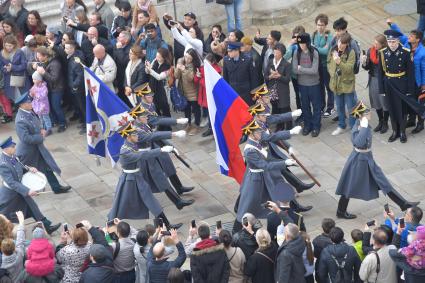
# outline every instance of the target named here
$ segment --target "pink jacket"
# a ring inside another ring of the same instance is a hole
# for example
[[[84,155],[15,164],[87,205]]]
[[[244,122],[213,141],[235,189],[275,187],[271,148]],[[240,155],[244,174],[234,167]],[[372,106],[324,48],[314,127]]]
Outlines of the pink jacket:
[[[33,239],[30,244],[27,251],[27,260],[25,264],[26,269],[27,273],[33,276],[46,276],[54,271],[55,261],[54,259],[55,257],[54,249],[51,243],[47,239],[41,238],[43,239]]]
[[[39,86],[34,85],[30,90],[30,96],[34,98],[32,104],[34,112],[38,115],[49,114],[50,110],[49,108],[48,91],[46,82],[42,82]]]

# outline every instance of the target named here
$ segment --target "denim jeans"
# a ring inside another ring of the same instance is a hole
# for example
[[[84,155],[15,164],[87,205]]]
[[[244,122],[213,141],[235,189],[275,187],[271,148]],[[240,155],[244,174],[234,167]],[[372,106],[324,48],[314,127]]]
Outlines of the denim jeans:
[[[50,130],[52,127],[51,118],[50,120],[50,115],[48,114],[40,114],[39,117],[40,121],[41,120],[43,127],[43,129],[48,130]]]
[[[338,127],[345,129],[346,127],[346,119],[345,112],[346,106],[349,113],[351,110],[355,105],[357,100],[356,97],[355,92],[351,93],[341,94],[336,94],[335,97],[336,104],[337,108],[338,118]],[[350,115],[349,116],[349,125],[351,129],[354,126],[355,122],[355,118]]]
[[[425,30],[425,15],[419,15],[418,23],[417,28],[417,30],[421,30],[419,31],[424,32]]]
[[[63,95],[63,91],[53,91],[49,93],[50,95],[50,103],[52,107],[51,111],[52,119],[53,121],[58,123],[60,127],[61,126],[65,126],[66,124],[65,116],[62,108],[61,105]]]
[[[232,31],[236,29],[238,30],[242,30],[242,19],[241,17],[243,0],[234,0],[233,3],[234,4],[226,5],[225,4],[225,8],[227,16],[227,24],[228,32]]]
[[[320,81],[322,96],[322,107],[321,109],[325,111],[331,111],[334,107],[334,96],[333,92],[329,89],[330,76],[326,65],[322,65],[321,67],[320,65],[321,77],[321,81]],[[327,95],[327,104],[326,101],[326,93]]]
[[[312,86],[306,86],[298,85],[300,93],[301,101],[301,108],[303,113],[304,121],[304,128],[311,130],[320,130],[321,126],[321,104],[322,102],[321,97],[320,84]]]

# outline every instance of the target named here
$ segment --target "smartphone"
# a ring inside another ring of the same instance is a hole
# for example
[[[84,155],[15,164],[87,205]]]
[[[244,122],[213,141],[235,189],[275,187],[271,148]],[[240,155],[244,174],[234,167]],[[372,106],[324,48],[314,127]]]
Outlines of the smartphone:
[[[171,232],[169,231],[161,231],[161,235],[168,236],[172,235],[171,234]]]
[[[220,220],[216,222],[216,228],[218,229],[222,229],[222,224],[221,220]]]
[[[154,226],[157,227],[163,227],[163,219],[161,218],[155,218],[154,221]]]
[[[405,223],[404,218],[400,218],[399,220],[400,228],[405,228]]]
[[[114,220],[110,220],[106,223],[107,227],[111,227],[111,226],[115,225],[114,222]]]
[[[362,50],[362,55],[366,55],[366,51],[364,50]]]
[[[271,206],[267,203],[269,202],[266,202],[260,205],[263,206],[265,208],[270,208]]]
[[[64,232],[69,232],[68,228],[68,224],[66,223],[64,223],[63,226]]]
[[[195,220],[192,220],[191,222],[191,226],[192,228],[196,228],[196,224]]]
[[[63,19],[64,22],[66,23],[68,21],[68,17],[64,16]]]
[[[76,226],[76,228],[81,228],[85,226],[81,223],[77,223]]]
[[[375,225],[375,220],[370,220],[372,221],[367,222],[367,226],[370,227]]]
[[[243,226],[248,226],[248,221],[247,217],[245,217],[241,220],[243,220],[242,224],[243,222]]]
[[[119,239],[116,233],[114,232],[110,233],[109,234],[110,238],[114,241],[115,241],[115,242],[119,240]]]
[[[174,25],[178,24],[178,22],[173,20],[169,20],[168,22],[170,25]]]
[[[388,214],[390,212],[389,207],[389,205],[387,204],[385,204],[384,207],[385,212]]]

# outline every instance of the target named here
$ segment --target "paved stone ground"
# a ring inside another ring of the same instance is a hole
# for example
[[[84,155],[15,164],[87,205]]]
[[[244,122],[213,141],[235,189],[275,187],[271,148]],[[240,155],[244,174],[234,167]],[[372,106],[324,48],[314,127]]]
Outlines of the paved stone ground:
[[[72,186],[74,191],[65,195],[44,194],[35,198],[42,211],[52,220],[74,224],[85,218],[95,225],[104,225],[107,212],[111,206],[115,187],[120,173],[119,169],[112,169],[108,160],[103,160],[100,167],[96,166],[94,158],[86,153],[86,138],[79,135],[75,124],[70,124],[68,130],[60,135],[56,133],[47,138],[46,143],[62,169],[62,181]],[[179,161],[175,160],[179,176],[185,185],[193,185],[197,188],[186,196],[196,200],[195,204],[180,211],[176,209],[164,195],[158,195],[167,215],[172,221],[186,223],[181,232],[186,235],[191,219],[204,220],[211,224],[220,219],[225,222],[234,220],[233,206],[238,194],[238,185],[231,179],[220,174],[215,163],[215,144],[212,138],[203,138],[199,135],[174,142],[192,167],[193,171],[187,170]],[[320,233],[320,220],[325,217],[335,217],[337,198],[334,193],[344,163],[352,149],[348,132],[335,138],[329,134],[336,128],[336,124],[328,119],[323,119],[322,132],[318,138],[305,137],[301,136],[293,138],[291,142],[299,153],[299,158],[322,183],[322,187],[304,193],[298,198],[302,204],[315,206],[313,210],[305,214],[305,220],[309,231],[313,236]],[[408,129],[408,143],[403,145],[397,142],[391,144],[387,142],[390,133],[383,135],[375,135],[373,148],[375,158],[396,188],[409,199],[425,201],[425,165],[424,132],[413,137]],[[387,28],[385,20],[389,16],[383,6],[391,1],[360,0],[347,2],[341,5],[322,6],[305,19],[284,26],[274,27],[260,27],[264,34],[273,28],[283,31],[283,39],[290,39],[290,31],[295,25],[303,24],[310,33],[314,27],[314,17],[320,12],[328,13],[331,21],[342,15],[349,21],[349,30],[365,50],[372,42],[373,36]],[[359,216],[356,220],[337,220],[337,225],[343,227],[348,234],[353,228],[363,227],[367,220],[376,218],[381,223],[383,206],[388,201],[392,208],[399,212],[392,202],[388,200],[383,195],[377,200],[368,202],[352,200],[348,209]],[[415,27],[417,19],[416,13],[392,18],[406,31]],[[359,97],[367,102],[367,73],[362,71],[357,77],[356,89]],[[13,123],[0,128],[1,137],[12,135],[16,137]],[[308,181],[306,175],[296,168],[295,173],[303,180]],[[148,221],[129,221],[137,227],[141,227]],[[254,35],[257,27],[250,27],[248,34]],[[420,205],[425,209],[425,204]],[[371,123],[376,124],[376,120]]]

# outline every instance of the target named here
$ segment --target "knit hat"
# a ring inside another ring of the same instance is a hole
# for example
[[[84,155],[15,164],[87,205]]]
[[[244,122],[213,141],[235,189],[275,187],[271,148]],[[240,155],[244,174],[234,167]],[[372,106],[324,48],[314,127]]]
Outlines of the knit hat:
[[[248,37],[249,36],[245,36],[241,39],[241,43],[244,45],[248,45],[251,46],[253,45],[253,41],[252,38]]]
[[[425,240],[425,226],[418,226],[416,229],[416,239],[419,240]]]
[[[35,80],[39,81],[43,81],[43,79],[42,75],[40,75],[37,71],[32,74],[32,79]]]
[[[44,230],[42,228],[38,227],[36,227],[33,232],[33,239],[39,239],[44,238],[45,234]]]
[[[94,244],[90,247],[89,252],[89,253],[97,263],[100,263],[105,261],[107,257],[107,252],[106,248],[102,245],[98,244]]]

